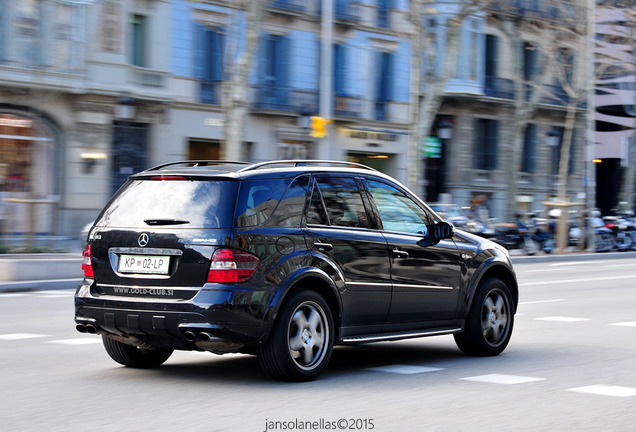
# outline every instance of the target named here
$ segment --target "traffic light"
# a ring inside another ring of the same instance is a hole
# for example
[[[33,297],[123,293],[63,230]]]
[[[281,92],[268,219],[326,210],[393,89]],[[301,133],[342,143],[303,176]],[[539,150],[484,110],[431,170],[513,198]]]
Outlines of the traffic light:
[[[331,123],[331,120],[327,120],[321,117],[317,116],[311,116],[311,129],[310,136],[317,138],[322,138],[327,136],[328,134],[327,128],[327,124]]]

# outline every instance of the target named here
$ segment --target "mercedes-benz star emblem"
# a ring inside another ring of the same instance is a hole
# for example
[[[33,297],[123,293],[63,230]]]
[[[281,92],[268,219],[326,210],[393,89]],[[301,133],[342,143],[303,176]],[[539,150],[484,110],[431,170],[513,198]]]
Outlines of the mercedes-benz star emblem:
[[[139,236],[138,241],[138,243],[140,247],[144,247],[148,244],[149,240],[149,238],[148,234],[144,233],[143,233]]]

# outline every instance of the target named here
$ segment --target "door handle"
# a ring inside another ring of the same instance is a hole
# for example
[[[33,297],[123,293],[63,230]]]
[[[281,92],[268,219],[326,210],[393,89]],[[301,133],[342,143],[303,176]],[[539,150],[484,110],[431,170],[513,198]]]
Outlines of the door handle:
[[[395,247],[392,252],[393,252],[394,255],[399,258],[407,258],[409,257],[409,253],[407,251],[403,251]]]
[[[330,251],[333,249],[333,245],[328,243],[316,242],[314,242],[314,246],[319,250],[324,252],[326,251]]]

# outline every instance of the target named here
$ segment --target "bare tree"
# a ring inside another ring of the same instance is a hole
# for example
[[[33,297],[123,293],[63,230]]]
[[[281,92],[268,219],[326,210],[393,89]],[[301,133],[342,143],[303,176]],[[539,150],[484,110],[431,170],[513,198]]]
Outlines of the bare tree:
[[[225,84],[226,90],[223,102],[225,114],[225,143],[223,147],[222,159],[233,160],[243,160],[244,151],[243,146],[249,105],[248,101],[249,89],[248,79],[258,43],[259,35],[262,25],[267,0],[241,0],[238,5],[237,11],[246,10],[245,22],[246,34],[245,47],[239,52],[238,57],[226,62],[226,71],[229,78]],[[237,23],[235,27],[235,50],[241,45],[238,41],[241,36],[241,25]],[[232,48],[229,52],[229,57],[234,53]],[[241,20],[239,15],[236,19]]]
[[[407,148],[407,186],[418,194],[420,179],[425,177],[424,167],[420,167],[421,156],[420,147],[424,138],[430,131],[443,101],[444,89],[448,81],[456,70],[458,57],[460,49],[460,34],[462,25],[467,18],[476,14],[492,3],[492,0],[460,0],[449,4],[456,6],[456,12],[446,20],[445,46],[443,52],[443,63],[440,69],[436,68],[436,60],[440,54],[435,48],[436,36],[430,23],[439,14],[433,6],[436,2],[432,0],[410,0],[409,19],[411,26],[412,53],[410,83],[410,105],[409,134]],[[422,70],[423,62],[427,65],[426,70]],[[425,62],[422,54],[426,55]]]
[[[585,99],[589,90],[587,61],[592,58],[593,54],[589,40],[591,36],[589,14],[593,13],[593,4],[589,2],[566,1],[558,4],[561,18],[558,37],[555,41],[558,55],[556,74],[558,80],[565,93],[566,113],[559,162],[557,192],[557,201],[563,205],[557,228],[556,246],[559,253],[563,253],[567,247],[569,227],[568,194],[567,194],[571,149],[576,118],[581,104]]]
[[[548,12],[554,9],[549,2],[538,3],[536,13],[528,13],[511,6],[504,10],[500,9],[491,15],[494,23],[502,32],[512,50],[513,57],[512,62],[513,99],[512,122],[507,175],[508,195],[505,216],[506,220],[513,220],[517,211],[518,180],[521,169],[525,132],[530,121],[535,114],[543,97],[547,94],[549,80],[552,76],[556,49],[555,40],[559,32],[556,17]],[[534,58],[534,64],[527,64],[530,58]]]

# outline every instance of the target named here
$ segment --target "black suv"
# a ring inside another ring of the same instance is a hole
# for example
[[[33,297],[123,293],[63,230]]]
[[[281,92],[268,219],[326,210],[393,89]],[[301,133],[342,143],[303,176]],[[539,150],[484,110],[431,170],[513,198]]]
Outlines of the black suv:
[[[174,350],[204,350],[219,354],[234,352],[256,353],[263,369],[275,378],[296,381],[312,380],[327,366],[334,346],[453,333],[460,350],[471,355],[498,355],[510,341],[518,298],[518,285],[507,251],[490,241],[456,230],[393,178],[367,167],[343,162],[307,161],[278,161],[255,164],[215,161],[188,161],[162,165],[132,176],[110,201],[90,230],[83,263],[84,278],[75,295],[75,320],[77,331],[102,335],[106,351],[117,362],[130,367],[157,367],[167,360]]]

